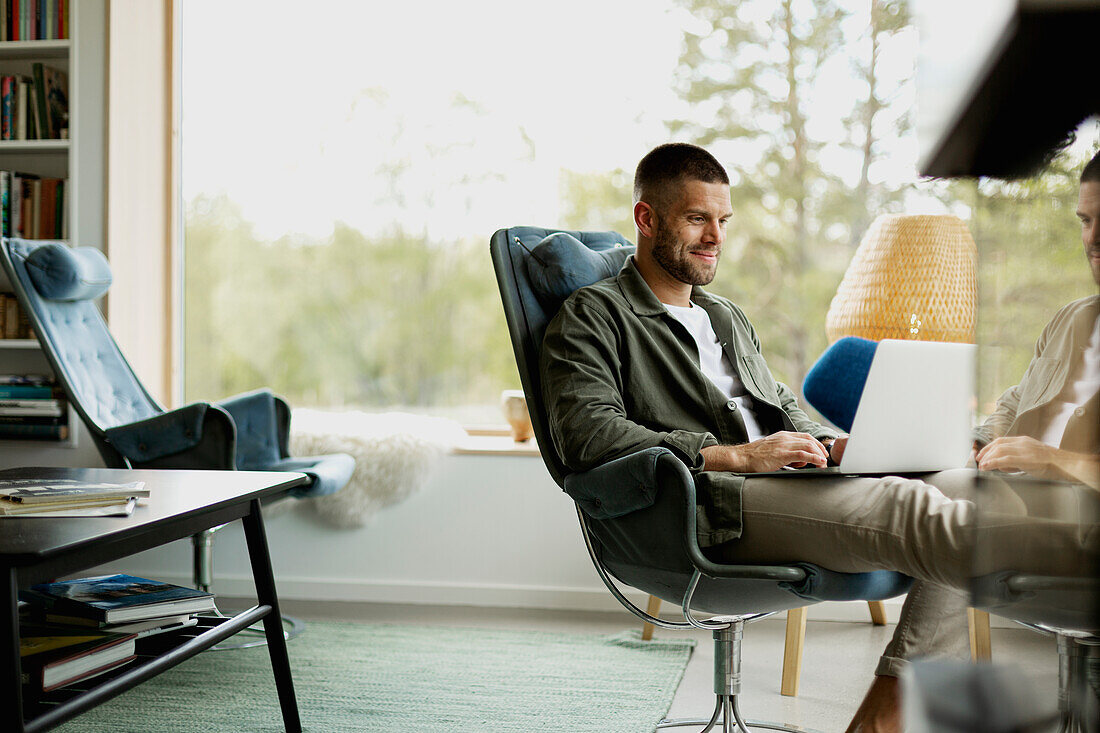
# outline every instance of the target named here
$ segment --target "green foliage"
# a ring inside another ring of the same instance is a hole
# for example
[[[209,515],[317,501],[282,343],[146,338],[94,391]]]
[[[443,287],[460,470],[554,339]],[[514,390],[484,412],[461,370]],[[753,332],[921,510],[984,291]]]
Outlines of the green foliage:
[[[339,224],[328,241],[312,242],[283,238],[274,242],[259,241],[233,204],[222,197],[197,199],[188,210],[185,264],[186,272],[185,399],[213,399],[268,385],[298,406],[383,406],[420,407],[496,403],[501,389],[519,385],[486,247],[482,242],[434,242],[398,229],[374,238]]]
[[[869,182],[868,169],[881,152],[877,136],[897,133],[906,124],[904,115],[891,127],[875,123],[887,103],[878,80],[878,52],[883,39],[907,24],[907,3],[875,1],[867,30],[868,52],[842,35],[841,24],[849,15],[836,1],[804,3],[793,0],[681,0],[693,19],[685,36],[677,75],[680,94],[691,114],[668,125],[672,134],[711,148],[731,172],[733,214],[722,268],[712,288],[739,303],[758,327],[771,366],[780,378],[797,387],[809,366],[825,346],[824,316],[855,244],[875,215],[899,208],[903,189]],[[865,97],[853,98],[845,122],[852,138],[838,141],[818,140],[810,133],[819,110],[812,104],[818,80],[833,56],[846,54],[856,76],[865,83]],[[827,145],[843,145],[856,150],[862,161],[859,183],[853,187],[819,162]]]
[[[668,124],[671,138],[707,145],[729,169],[734,213],[714,290],[740,304],[758,328],[767,358],[778,377],[797,389],[807,368],[826,346],[824,317],[857,242],[877,214],[902,211],[910,186],[873,180],[872,166],[889,154],[886,142],[912,132],[909,111],[898,109],[897,81],[882,80],[879,55],[889,39],[909,26],[906,0],[870,0],[870,23],[856,43],[840,34],[846,12],[836,0],[679,0],[689,15],[676,80],[687,114]],[[520,386],[484,240],[441,241],[397,227],[368,235],[339,223],[325,240],[260,239],[235,205],[223,197],[199,197],[188,206],[185,249],[185,395],[188,400],[213,399],[268,385],[299,406],[439,408],[496,403],[501,389]],[[968,222],[980,250],[979,343],[983,345],[979,390],[982,411],[1023,372],[1041,327],[1062,304],[1096,291],[1081,255],[1079,230],[1074,215],[1080,162],[1063,154],[1044,175],[1016,183],[954,182],[925,185]],[[584,230],[616,230],[633,239],[630,171],[560,171],[560,221],[545,224]],[[828,61],[839,54],[845,56],[862,88],[840,113],[846,137],[838,140],[815,139],[815,85]],[[471,166],[455,166],[465,177],[422,192],[409,179],[412,159],[399,154],[422,143],[394,134],[394,155],[375,173],[389,181],[395,207],[405,207],[400,196],[471,195],[480,179]],[[842,175],[821,163],[829,148],[843,147],[858,166],[858,175]],[[448,147],[435,140],[424,155],[449,155],[465,149],[463,140]],[[467,99],[455,103],[465,115],[480,114]],[[368,100],[384,112],[384,98]]]
[[[969,208],[968,224],[979,250],[978,342],[981,348],[978,391],[980,412],[987,413],[1003,390],[1017,383],[1034,352],[1034,345],[1042,329],[1059,308],[1076,299],[1098,292],[1082,250],[1080,225],[1075,215],[1082,162],[1063,152],[1046,170],[1030,178],[1011,182],[991,181],[957,181],[946,185],[941,195],[952,204]]]

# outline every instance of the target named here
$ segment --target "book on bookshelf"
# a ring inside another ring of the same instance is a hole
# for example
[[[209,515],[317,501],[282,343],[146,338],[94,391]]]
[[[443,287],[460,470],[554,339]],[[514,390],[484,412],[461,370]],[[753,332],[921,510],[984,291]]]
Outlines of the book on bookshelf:
[[[69,38],[70,28],[69,8],[72,0],[0,0],[0,41],[60,40]]]
[[[135,633],[119,633],[94,629],[67,629],[54,626],[20,624],[20,655],[24,684],[45,692],[103,673],[133,660],[136,656]]]
[[[0,339],[24,339],[33,338],[33,330],[30,326],[29,320],[15,296],[10,294],[0,294]]]
[[[215,610],[213,594],[173,584],[121,574],[114,574],[35,585],[22,593],[25,600],[41,603],[50,612],[79,616],[108,623],[118,623],[167,616],[196,613]]]
[[[64,405],[62,400],[50,398],[51,399],[0,399],[0,416],[62,416]]]
[[[50,425],[20,424],[0,424],[0,438],[7,439],[53,441],[63,441],[68,439],[70,433],[68,424]]]
[[[56,385],[56,379],[50,375],[42,374],[0,374],[0,385]]]
[[[29,173],[14,171],[0,171],[0,198],[2,230],[3,236],[16,236],[28,239],[67,239],[69,223],[67,201],[70,196],[68,179],[44,177]]]
[[[67,138],[68,122],[68,92],[67,75],[64,71],[36,62],[32,65],[37,129],[39,139],[60,139]]]
[[[51,385],[9,384],[0,384],[0,399],[51,399],[56,397],[56,388]]]
[[[14,129],[17,80],[14,75],[2,75],[0,79],[0,140],[14,140]]]

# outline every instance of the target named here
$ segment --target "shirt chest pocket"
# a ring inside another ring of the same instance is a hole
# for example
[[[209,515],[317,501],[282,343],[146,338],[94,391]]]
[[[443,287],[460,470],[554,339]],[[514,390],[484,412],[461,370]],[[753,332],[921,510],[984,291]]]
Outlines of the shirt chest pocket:
[[[772,404],[776,404],[778,388],[771,374],[764,357],[759,354],[749,354],[741,357],[741,366],[740,370],[742,379],[747,389],[757,398]]]

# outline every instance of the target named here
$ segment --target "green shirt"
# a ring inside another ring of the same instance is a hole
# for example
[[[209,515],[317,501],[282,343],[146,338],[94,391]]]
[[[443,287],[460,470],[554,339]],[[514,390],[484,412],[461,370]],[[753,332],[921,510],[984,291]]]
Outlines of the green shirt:
[[[667,447],[683,461],[695,476],[699,542],[703,548],[738,538],[741,532],[741,491],[745,476],[731,473],[704,471],[701,449],[709,445],[746,443],[748,437],[737,404],[721,392],[699,368],[697,346],[685,327],[671,316],[643,279],[631,257],[616,276],[576,291],[563,305],[545,332],[540,366],[552,437],[566,467],[580,472],[649,447]],[[706,310],[725,353],[754,402],[754,411],[764,434],[782,430],[806,432],[820,439],[836,437],[836,432],[811,420],[798,406],[794,392],[774,379],[761,352],[758,336],[743,312],[734,303],[695,287],[690,300]]]

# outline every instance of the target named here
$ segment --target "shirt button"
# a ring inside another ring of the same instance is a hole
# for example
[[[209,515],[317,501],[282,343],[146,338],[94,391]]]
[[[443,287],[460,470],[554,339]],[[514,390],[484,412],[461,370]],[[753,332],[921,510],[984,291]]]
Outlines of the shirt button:
[[[1082,417],[1085,413],[1085,409],[1082,407],[1077,407],[1074,411],[1074,415],[1078,417]]]
[[[737,404],[734,399],[730,399],[726,404],[727,408],[732,411],[736,410]]]

